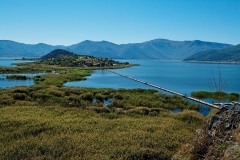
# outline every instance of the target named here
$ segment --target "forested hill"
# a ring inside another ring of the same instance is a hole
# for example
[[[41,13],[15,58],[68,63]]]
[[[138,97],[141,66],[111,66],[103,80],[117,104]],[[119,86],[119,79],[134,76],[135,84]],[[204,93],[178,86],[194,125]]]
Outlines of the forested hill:
[[[122,63],[111,59],[105,58],[98,58],[93,56],[85,55],[78,55],[72,52],[67,51],[62,49],[56,49],[45,55],[40,58],[37,62],[39,64],[43,64],[59,66],[66,67],[124,67],[129,66],[129,63],[127,62]]]
[[[214,49],[201,52],[195,54],[185,59],[185,61],[207,61],[224,62],[233,62],[240,63],[240,44],[235,46],[223,49]]]
[[[49,52],[55,49],[62,49],[70,51],[80,55],[89,55],[97,57],[115,58],[132,59],[151,59],[174,60],[181,60],[201,51],[212,49],[219,49],[226,48],[232,46],[232,45],[220,43],[208,42],[196,40],[194,41],[175,41],[164,39],[157,39],[141,43],[121,44],[120,45],[105,41],[91,41],[87,40],[80,43],[68,46],[64,46],[60,45],[54,46],[46,44],[41,43],[32,45],[33,44],[28,44],[20,43],[12,41],[4,40],[0,40],[0,57],[40,57]]]
[[[43,56],[39,59],[44,60],[53,59],[54,58],[65,57],[78,56],[72,52],[67,51],[62,49],[57,49],[52,51],[46,55]]]

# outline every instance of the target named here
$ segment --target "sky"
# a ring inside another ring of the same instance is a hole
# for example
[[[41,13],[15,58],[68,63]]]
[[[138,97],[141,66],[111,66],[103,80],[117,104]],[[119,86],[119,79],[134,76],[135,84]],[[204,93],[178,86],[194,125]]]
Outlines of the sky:
[[[106,40],[117,44],[138,43],[160,38],[179,41],[188,40],[199,40],[232,44],[236,45],[240,43],[240,0],[0,0],[0,40],[11,40],[23,43],[31,44],[44,43],[54,45],[69,45],[78,43],[85,40],[99,41]]]

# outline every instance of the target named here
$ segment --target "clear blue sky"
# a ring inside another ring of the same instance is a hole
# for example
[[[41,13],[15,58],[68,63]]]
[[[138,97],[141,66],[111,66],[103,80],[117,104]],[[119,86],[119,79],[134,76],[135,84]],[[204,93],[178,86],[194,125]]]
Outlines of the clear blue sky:
[[[67,45],[78,43],[85,40],[99,41],[104,40],[119,44],[126,43],[142,42],[154,39],[161,38],[173,40],[200,40],[233,44],[240,44],[240,0],[0,0],[0,39],[16,41],[31,44],[40,43]]]

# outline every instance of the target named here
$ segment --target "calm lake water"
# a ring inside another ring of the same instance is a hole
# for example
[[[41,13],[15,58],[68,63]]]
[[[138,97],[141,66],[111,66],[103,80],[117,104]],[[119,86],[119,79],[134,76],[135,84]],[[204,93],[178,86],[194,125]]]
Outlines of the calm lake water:
[[[24,80],[10,80],[6,79],[6,76],[11,74],[0,74],[0,88],[7,88],[17,86],[30,86],[34,84],[34,81],[32,79]],[[0,66],[10,67],[14,66],[14,63],[31,62],[33,61],[16,59],[6,58],[0,58]],[[28,77],[32,77],[31,78],[37,75],[45,74],[43,73],[38,73],[36,74],[13,74],[16,75],[23,75]]]
[[[140,65],[132,67],[120,69],[114,69],[116,72],[127,75],[140,80],[144,81],[188,95],[193,91],[203,90],[210,91],[209,85],[212,72],[214,73],[215,77],[218,77],[219,68],[220,69],[223,80],[227,82],[228,86],[226,91],[230,93],[235,92],[240,93],[240,65],[234,64],[222,64],[198,63],[190,63],[178,61],[169,61],[147,60],[118,60],[121,61],[127,61],[136,64]],[[125,78],[103,70],[96,70],[91,76],[87,77],[86,81],[67,82],[64,86],[90,87],[101,88],[116,88],[114,89],[123,88],[129,89],[134,88],[151,88],[151,87]],[[11,80],[11,81],[4,79],[4,75],[1,75],[0,84],[1,89],[2,88],[22,85],[26,85],[28,86],[33,85],[34,81],[30,80],[23,81],[19,80]],[[28,61],[9,59],[0,59],[0,66],[13,66],[14,63],[26,62]]]
[[[169,61],[147,60],[123,60],[135,64],[139,64],[141,65],[132,67],[120,69],[114,69],[114,71],[144,81],[184,94],[190,95],[191,92],[201,90],[210,91],[209,85],[211,76],[212,76],[212,71],[216,78],[218,77],[219,69],[221,73],[223,80],[227,82],[228,86],[226,92],[235,92],[240,93],[240,65],[234,64],[222,64],[198,63],[190,63],[178,61]],[[114,74],[103,70],[96,70],[91,76],[87,77],[86,81],[67,82],[64,86],[90,87],[101,88],[125,88],[129,89],[134,88],[153,88],[137,82],[136,82]]]
[[[33,61],[25,60],[18,59],[4,58],[0,58],[0,66],[5,66],[9,67],[14,66],[14,63],[31,62]]]
[[[7,77],[7,75],[12,75],[10,74],[0,74],[0,88],[8,88],[18,86],[31,86],[35,84],[33,80],[32,79],[22,80],[9,80],[5,77]],[[34,76],[46,74],[44,73],[35,73],[33,74],[12,74],[15,75],[21,75],[29,77],[29,78],[33,78]]]

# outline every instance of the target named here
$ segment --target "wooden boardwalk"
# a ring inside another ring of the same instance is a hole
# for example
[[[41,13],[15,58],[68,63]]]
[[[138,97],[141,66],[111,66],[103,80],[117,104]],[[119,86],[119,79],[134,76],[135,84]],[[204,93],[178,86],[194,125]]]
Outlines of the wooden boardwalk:
[[[146,85],[150,86],[154,88],[156,88],[160,90],[162,90],[175,95],[180,96],[187,99],[191,100],[195,102],[209,106],[217,109],[221,109],[222,108],[218,106],[204,101],[188,96],[185,95],[171,90],[155,85],[147,82],[136,79],[129,76],[118,73],[111,70],[106,69],[104,70],[120,76],[130,79],[137,82],[142,83]]]

